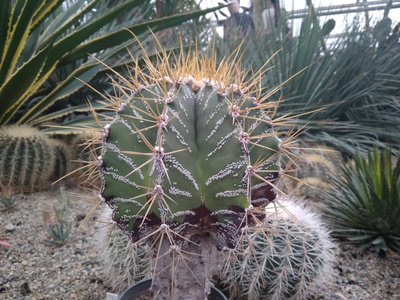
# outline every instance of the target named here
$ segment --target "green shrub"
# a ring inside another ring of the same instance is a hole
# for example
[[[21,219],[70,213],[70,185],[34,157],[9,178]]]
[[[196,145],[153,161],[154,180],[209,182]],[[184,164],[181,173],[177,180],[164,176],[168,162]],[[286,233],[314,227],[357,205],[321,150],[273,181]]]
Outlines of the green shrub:
[[[362,248],[372,247],[377,250],[386,250],[390,249],[400,251],[400,160],[398,156],[393,156],[390,149],[379,150],[375,148],[364,159],[360,153],[356,153],[354,163],[342,167],[343,176],[332,176],[332,188],[321,192],[320,196],[327,206],[324,212],[333,225],[333,235],[345,238],[349,241],[360,244]]]

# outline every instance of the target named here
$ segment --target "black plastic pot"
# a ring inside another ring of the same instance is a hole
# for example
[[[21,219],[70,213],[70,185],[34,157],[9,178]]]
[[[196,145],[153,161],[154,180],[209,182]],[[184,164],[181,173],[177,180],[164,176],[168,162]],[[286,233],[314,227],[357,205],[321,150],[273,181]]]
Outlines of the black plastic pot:
[[[126,290],[119,296],[118,300],[136,300],[141,299],[138,297],[148,295],[149,288],[151,287],[152,279],[145,279],[133,285]],[[213,300],[227,300],[227,297],[220,291],[214,287],[211,288],[211,292],[210,299]]]

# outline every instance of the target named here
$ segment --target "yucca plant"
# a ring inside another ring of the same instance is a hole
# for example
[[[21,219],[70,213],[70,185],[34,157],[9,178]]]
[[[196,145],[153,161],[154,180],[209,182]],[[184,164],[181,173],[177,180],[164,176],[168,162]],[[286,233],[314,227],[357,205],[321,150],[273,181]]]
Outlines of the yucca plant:
[[[180,15],[145,21],[138,21],[132,25],[132,19],[130,15],[135,9],[149,5],[149,1],[128,0],[119,2],[117,6],[107,8],[105,0],[79,0],[75,1],[59,0],[48,1],[44,0],[33,1],[25,0],[3,0],[0,5],[0,126],[13,122],[20,124],[24,123],[39,124],[68,114],[76,110],[88,110],[84,108],[69,108],[46,115],[42,114],[57,101],[66,97],[77,91],[98,74],[104,67],[98,60],[92,59],[87,55],[94,55],[99,59],[104,61],[113,57],[128,46],[133,43],[132,34],[141,35],[150,29],[157,31],[180,24],[185,21],[205,14],[213,9],[185,13]],[[62,68],[75,65],[65,77],[59,77],[60,81],[53,82],[49,79]],[[119,24],[120,18],[125,13],[129,14],[123,23]],[[23,108],[23,113],[16,115]]]
[[[365,159],[359,152],[356,153],[353,164],[342,166],[342,176],[331,177],[332,188],[321,193],[320,197],[327,207],[324,211],[333,226],[333,235],[344,238],[348,241],[359,244],[362,249],[369,247],[379,250],[390,250],[400,251],[400,160],[398,156],[393,155],[390,149],[379,150],[376,146]]]
[[[328,145],[349,153],[354,153],[354,149],[359,148],[364,151],[375,144],[384,146],[383,142],[390,143],[391,147],[398,147],[397,139],[400,123],[398,117],[400,110],[398,102],[399,90],[394,82],[399,80],[400,53],[397,45],[393,43],[386,47],[381,47],[379,40],[396,39],[396,34],[386,37],[374,35],[372,30],[364,29],[357,20],[349,27],[342,37],[328,43],[325,29],[331,24],[321,25],[310,15],[304,18],[298,33],[287,32],[287,23],[291,21],[286,18],[285,14],[281,14],[279,24],[271,34],[265,37],[249,36],[243,58],[243,66],[256,69],[267,59],[276,53],[271,60],[271,70],[266,74],[263,83],[271,89],[291,78],[289,82],[281,87],[280,92],[276,94],[277,99],[282,94],[282,100],[277,113],[283,115],[290,113],[300,116],[296,119],[296,125],[301,126],[307,124],[307,130],[302,138],[307,140]],[[221,40],[219,47],[222,56],[236,46]],[[323,43],[327,45],[324,51]],[[269,93],[267,88],[264,93]]]

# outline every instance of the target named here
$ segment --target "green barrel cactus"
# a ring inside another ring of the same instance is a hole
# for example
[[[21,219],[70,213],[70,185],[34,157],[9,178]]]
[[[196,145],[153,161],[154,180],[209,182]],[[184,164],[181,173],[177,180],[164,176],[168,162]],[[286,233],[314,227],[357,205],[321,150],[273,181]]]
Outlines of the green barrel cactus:
[[[65,143],[59,140],[51,139],[49,139],[49,142],[53,150],[54,156],[54,163],[53,172],[51,176],[52,180],[57,180],[68,174],[71,168],[71,153],[73,149]]]
[[[267,110],[274,106],[270,103],[259,103],[257,98],[242,91],[246,88],[227,82],[220,82],[213,78],[196,81],[191,75],[174,79],[158,74],[160,78],[151,83],[133,90],[123,99],[118,99],[116,115],[112,122],[104,127],[102,153],[99,160],[102,183],[100,196],[113,210],[113,219],[123,231],[134,242],[159,232],[168,233],[174,243],[179,244],[192,235],[204,232],[210,233],[218,249],[235,247],[240,228],[255,224],[258,218],[263,218],[263,208],[276,198],[275,184],[281,171],[279,161],[282,143],[276,134]]]
[[[271,213],[260,226],[245,230],[240,242],[235,250],[228,250],[225,259],[225,263],[220,276],[221,283],[228,289],[230,295],[236,299],[257,300],[305,299],[321,291],[331,275],[334,250],[334,245],[330,239],[329,232],[322,224],[319,216],[308,209],[297,205],[292,201],[285,200],[280,202],[282,206],[277,207],[277,213],[273,207]]]
[[[0,128],[0,186],[5,190],[15,190],[23,192],[31,192],[40,190],[47,187],[53,173],[54,167],[54,152],[49,140],[43,133],[36,129],[25,125],[19,126],[14,125]]]
[[[330,174],[341,174],[341,167],[344,162],[339,152],[323,145],[311,145],[311,149],[302,150],[297,154],[298,160],[291,166],[295,168],[294,172],[290,172],[291,177],[284,177],[280,184],[286,186],[281,188],[289,192],[299,197],[304,196],[314,199],[317,198],[319,188],[320,189],[326,189],[330,187]]]

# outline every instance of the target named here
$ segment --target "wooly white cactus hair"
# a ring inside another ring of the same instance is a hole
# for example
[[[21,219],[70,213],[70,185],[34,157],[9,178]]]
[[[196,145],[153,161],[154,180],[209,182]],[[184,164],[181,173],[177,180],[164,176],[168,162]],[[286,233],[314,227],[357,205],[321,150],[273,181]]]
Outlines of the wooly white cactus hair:
[[[112,221],[112,210],[106,205],[102,211],[101,220],[102,225],[109,224],[112,226],[102,226],[101,231],[98,236],[98,245],[101,250],[101,257],[105,275],[108,282],[115,292],[120,293],[122,292],[134,283],[147,278],[151,278],[154,270],[154,265],[155,261],[150,250],[150,246],[145,242],[133,243],[128,238]]]
[[[220,277],[222,283],[227,289],[232,298],[254,300],[273,299],[271,300],[290,299],[302,300],[321,291],[326,283],[330,278],[334,259],[333,252],[335,247],[330,238],[328,229],[322,224],[320,216],[306,208],[297,205],[293,200],[280,200],[281,205],[275,208],[272,206],[267,208],[267,216],[263,223],[253,228],[243,229],[243,235],[236,249],[228,251],[225,264]]]
[[[276,183],[281,173],[280,156],[288,152],[290,137],[282,142],[275,128],[286,120],[282,118],[274,119],[278,104],[268,98],[280,88],[276,87],[266,94],[260,83],[266,67],[252,74],[241,70],[239,49],[219,64],[214,53],[202,56],[196,50],[173,58],[163,51],[158,56],[154,64],[144,52],[145,69],[140,69],[138,61],[132,68],[132,75],[127,78],[115,72],[114,96],[104,95],[115,115],[108,124],[102,127],[102,149],[97,161],[102,182],[99,198],[112,209],[112,220],[133,243],[145,241],[156,251],[157,265],[154,274],[161,278],[165,269],[173,267],[177,270],[174,276],[183,278],[204,272],[204,278],[196,277],[204,294],[177,295],[179,288],[170,293],[177,298],[203,299],[210,289],[208,279],[216,269],[212,266],[217,262],[208,260],[205,256],[219,256],[212,252],[205,253],[199,243],[220,251],[225,247],[234,248],[241,228],[256,226],[265,216],[265,207],[276,199],[277,192]],[[196,263],[194,257],[201,257],[201,263]],[[197,270],[198,266],[209,264],[201,270]],[[169,290],[158,286],[160,291]],[[187,274],[179,273],[184,269]],[[180,291],[188,289],[182,286]]]

